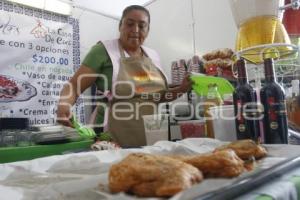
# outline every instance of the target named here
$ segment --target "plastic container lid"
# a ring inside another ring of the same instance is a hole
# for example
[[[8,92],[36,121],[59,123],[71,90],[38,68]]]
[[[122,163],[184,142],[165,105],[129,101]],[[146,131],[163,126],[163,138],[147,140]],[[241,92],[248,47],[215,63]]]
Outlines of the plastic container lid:
[[[208,90],[208,85],[214,83],[212,84],[217,84],[218,87],[218,91],[222,97],[225,94],[232,94],[234,90],[234,88],[232,84],[227,80],[223,78],[219,77],[210,76],[206,76],[198,73],[193,73],[192,72],[191,79],[193,82],[193,83],[192,87],[196,94],[200,96],[203,95],[203,96],[207,96]]]

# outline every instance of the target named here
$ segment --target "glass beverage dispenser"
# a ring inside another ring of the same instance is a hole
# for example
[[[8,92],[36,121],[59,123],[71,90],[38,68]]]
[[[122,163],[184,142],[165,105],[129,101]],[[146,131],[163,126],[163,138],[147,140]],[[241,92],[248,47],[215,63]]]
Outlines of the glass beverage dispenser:
[[[283,58],[293,55],[297,52],[297,47],[292,45],[289,37],[281,21],[282,21],[283,12],[279,8],[284,5],[284,0],[229,0],[234,19],[238,28],[238,32],[236,42],[237,57],[242,57],[250,62],[257,64],[262,63],[264,58],[272,58],[276,59]]]

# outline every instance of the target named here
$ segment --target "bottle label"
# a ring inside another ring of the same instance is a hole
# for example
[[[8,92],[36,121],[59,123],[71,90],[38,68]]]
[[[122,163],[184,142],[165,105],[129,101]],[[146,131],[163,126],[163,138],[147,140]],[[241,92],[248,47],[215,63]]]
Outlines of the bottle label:
[[[269,113],[268,111],[270,122],[270,128],[273,130],[277,130],[279,127],[277,120],[278,122],[278,115],[285,115],[287,114],[286,110],[285,101],[281,101],[277,102],[276,101],[274,97],[269,97],[267,101],[267,102],[269,106]]]
[[[274,130],[277,130],[278,128],[278,123],[276,122],[271,122],[270,124],[270,128]]]
[[[246,128],[245,124],[239,124],[238,128],[240,132],[245,132]]]
[[[277,114],[280,115],[287,115],[286,104],[286,102],[285,101],[281,101],[278,105],[278,109]]]
[[[246,131],[245,120],[243,114],[243,109],[242,111],[243,105],[241,99],[240,99],[236,101],[237,105],[237,115],[238,129],[240,132],[244,132]]]
[[[261,110],[260,105],[255,102],[251,102],[246,104],[248,105],[243,109],[245,109],[244,111],[244,115],[248,117],[245,119],[253,120],[257,120],[261,119],[261,115],[262,111]]]
[[[239,100],[241,99],[237,100],[237,119],[239,123],[243,123],[244,121],[243,113],[242,109],[243,105],[241,100]]]
[[[269,97],[267,101],[269,106],[269,110],[268,114],[269,114],[270,121],[275,121],[277,120],[276,107],[275,102],[275,98],[273,97]]]

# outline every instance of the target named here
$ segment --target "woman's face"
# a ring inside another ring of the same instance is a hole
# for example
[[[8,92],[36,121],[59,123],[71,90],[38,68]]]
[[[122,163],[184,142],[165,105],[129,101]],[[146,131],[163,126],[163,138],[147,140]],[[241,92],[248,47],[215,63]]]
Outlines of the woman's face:
[[[119,29],[120,33],[120,37],[121,43],[125,49],[134,50],[138,49],[143,43],[148,34],[149,30],[148,17],[146,13],[140,10],[132,10],[124,16],[121,25]]]

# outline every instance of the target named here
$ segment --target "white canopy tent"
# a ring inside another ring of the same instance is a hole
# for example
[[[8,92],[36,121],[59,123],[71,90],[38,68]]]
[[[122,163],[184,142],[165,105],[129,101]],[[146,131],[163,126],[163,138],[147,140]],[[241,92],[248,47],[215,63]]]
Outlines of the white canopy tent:
[[[167,74],[170,74],[170,66],[172,61],[180,59],[188,59],[195,55],[199,55],[218,48],[233,48],[237,29],[232,16],[228,0],[212,0],[208,1],[204,0],[109,0],[37,0],[33,1],[27,0],[8,0],[15,2],[50,11],[69,15],[71,13],[72,17],[79,19],[80,23],[80,44],[81,56],[84,57],[89,48],[94,44],[100,40],[112,39],[118,37],[118,23],[124,8],[134,4],[141,5],[147,8],[150,12],[151,18],[150,33],[146,41],[146,45],[156,49],[161,56],[162,64]]]
[[[121,15],[123,9],[129,5],[140,5],[144,6],[148,5],[154,1],[152,0],[109,0],[111,1],[103,0],[73,0],[72,2],[75,7],[79,8],[86,9],[92,12],[99,13],[109,16],[119,18]]]

